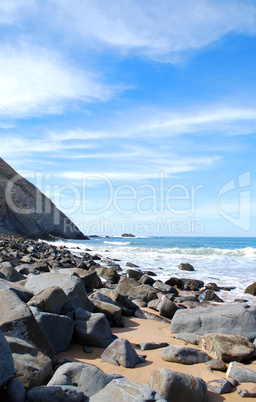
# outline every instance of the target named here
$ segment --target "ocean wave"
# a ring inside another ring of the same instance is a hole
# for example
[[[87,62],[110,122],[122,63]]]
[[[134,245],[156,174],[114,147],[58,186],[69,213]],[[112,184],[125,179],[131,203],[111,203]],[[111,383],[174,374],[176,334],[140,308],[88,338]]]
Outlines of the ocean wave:
[[[115,242],[109,241],[105,241],[102,243],[106,244],[115,245],[119,245],[123,246],[131,244],[130,242],[117,242],[113,241]]]

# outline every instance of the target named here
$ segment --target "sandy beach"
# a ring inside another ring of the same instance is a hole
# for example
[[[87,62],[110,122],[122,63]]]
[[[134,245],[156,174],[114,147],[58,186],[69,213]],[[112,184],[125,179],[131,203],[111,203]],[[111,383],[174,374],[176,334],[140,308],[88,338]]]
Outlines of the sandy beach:
[[[140,355],[146,355],[146,362],[138,365],[133,369],[116,366],[106,362],[101,362],[100,356],[104,349],[92,347],[93,353],[85,354],[82,346],[74,343],[71,344],[67,352],[59,354],[56,358],[64,357],[74,361],[78,361],[95,365],[106,373],[118,373],[129,379],[143,383],[148,385],[148,380],[151,372],[155,369],[160,368],[164,368],[196,376],[202,378],[205,382],[223,378],[225,378],[225,373],[218,371],[211,372],[205,363],[189,365],[167,362],[161,359],[161,353],[162,349],[150,350],[141,352],[139,348],[136,348],[136,344],[143,342],[166,342],[171,345],[184,346],[186,343],[175,338],[175,334],[171,334],[170,329],[170,324],[150,319],[144,319],[133,317],[123,317],[125,328],[113,328],[113,333],[120,338],[124,338],[130,341],[132,345]],[[252,401],[249,397],[242,398],[237,393],[237,388],[250,390],[254,389],[255,385],[251,383],[242,383],[229,394],[224,394],[220,395],[208,390],[209,402],[234,401]],[[247,366],[256,372],[256,361]],[[153,312],[149,308],[143,310]],[[198,346],[188,345],[196,348]]]

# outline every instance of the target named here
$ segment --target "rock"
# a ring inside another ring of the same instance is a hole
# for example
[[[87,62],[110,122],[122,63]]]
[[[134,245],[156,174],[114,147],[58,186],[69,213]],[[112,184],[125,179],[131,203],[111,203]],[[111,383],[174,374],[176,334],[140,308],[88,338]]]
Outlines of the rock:
[[[7,396],[7,400],[13,402],[25,402],[26,398],[26,391],[23,383],[19,380],[13,379],[15,380],[11,380],[7,385],[6,394]]]
[[[134,235],[129,233],[126,233],[122,234],[122,237],[130,237],[134,238],[136,236]]]
[[[11,350],[6,339],[5,339],[4,335],[2,331],[0,331],[0,357],[1,355],[0,364],[0,388],[4,387],[15,375],[14,364]]]
[[[181,263],[178,268],[181,270],[192,271],[194,271],[194,268],[191,264],[187,263]]]
[[[165,281],[165,283],[171,286],[175,286],[179,289],[183,289],[184,284],[182,279],[177,278],[175,277],[171,277],[169,280]]]
[[[214,291],[220,291],[219,286],[218,288],[217,284],[213,283],[209,283],[205,285],[205,289],[208,289]]]
[[[61,288],[69,298],[73,304],[75,308],[82,307],[89,311],[93,311],[93,303],[89,300],[82,283],[81,279],[73,275],[69,276],[64,274],[54,273],[43,273],[38,276],[33,276],[29,277],[25,286],[29,290],[35,293],[38,293],[47,288],[53,286],[57,286]]]
[[[205,384],[207,384],[207,388],[214,392],[218,394],[221,394],[230,393],[232,388],[231,384],[228,380],[224,379],[215,379],[217,380],[210,381]]]
[[[142,272],[138,270],[131,269],[127,269],[126,272],[127,277],[132,278],[136,280],[138,280],[144,275],[143,272]],[[126,266],[128,264],[127,262]]]
[[[117,292],[125,296],[127,296],[133,300],[135,299],[139,299],[148,303],[150,301],[154,299],[157,299],[157,293],[155,289],[148,285],[140,285],[134,280],[130,278],[122,278],[119,282],[119,283],[116,289]]]
[[[30,343],[25,341],[18,338],[8,336],[6,338],[9,344],[13,356],[15,372],[15,380],[20,380],[24,385],[28,389],[32,388],[38,385],[46,384],[49,380],[53,374],[52,367],[52,362],[50,358],[44,354],[36,347]]]
[[[2,279],[0,279],[0,290],[5,290],[5,289],[13,291],[20,299],[26,303],[27,302],[33,297],[33,293],[29,291],[24,287],[20,284],[12,282]]]
[[[77,342],[82,345],[93,346],[97,347],[106,348],[113,340],[111,328],[107,320],[105,315],[101,313],[90,314],[91,316],[88,321],[76,320],[75,325],[74,337]]]
[[[90,398],[90,402],[103,402],[101,401],[110,402],[123,402],[138,401],[144,402],[148,401],[153,402],[153,401],[166,402],[155,390],[147,386],[147,385],[132,381],[126,378],[122,378],[113,380],[104,388],[96,394]]]
[[[38,308],[31,306],[31,310],[34,316],[39,324],[43,329],[47,335],[50,342],[56,354],[67,350],[71,342],[74,330],[74,321],[70,318],[66,316],[49,313],[40,311]]]
[[[120,378],[123,376],[116,374],[105,374],[99,369],[95,366],[88,364],[76,362],[68,363],[63,365],[58,368],[49,382],[46,386],[65,385],[77,386],[83,392],[85,396],[90,397],[98,392],[114,379]]]
[[[145,275],[152,276],[156,277],[157,275],[155,272],[148,270],[144,271],[143,271]]]
[[[42,386],[36,387],[30,390],[27,394],[28,400],[34,402],[52,402],[56,401],[75,402],[79,402],[84,401],[84,394],[78,387],[67,385],[61,386]]]
[[[210,301],[219,302],[223,302],[223,300],[218,297],[212,290],[206,290],[198,297],[201,302]]]
[[[239,382],[251,382],[256,383],[256,372],[248,368],[243,364],[238,362],[230,362],[228,368],[227,372],[225,377],[233,379]]]
[[[200,378],[185,374],[162,368],[159,369],[155,369],[151,374],[149,378],[149,384],[154,390],[165,398],[165,400],[169,402],[173,401],[178,402],[208,402],[207,389],[205,382]]]
[[[119,282],[120,276],[116,270],[112,268],[104,267],[96,267],[95,270],[98,276],[101,277],[102,277],[108,281],[108,282],[117,283]]]
[[[87,270],[76,268],[72,268],[71,271],[81,279],[85,288],[86,292],[89,293],[93,292],[93,291],[96,286],[96,284],[99,279],[96,271],[90,270],[87,271]]]
[[[239,334],[245,336],[251,340],[254,340],[256,336],[256,306],[249,306],[238,303],[239,304],[230,304],[232,303],[215,306],[203,307],[197,307],[193,309],[185,310],[178,310],[172,320],[171,327],[171,333],[188,332],[192,332],[199,335],[204,335],[208,333]]]
[[[203,287],[204,286],[204,282],[199,280],[191,279],[186,281],[185,280],[184,286],[184,290],[187,290],[196,291]]]
[[[131,268],[139,268],[139,266],[130,262],[127,262],[126,265],[127,266]]]
[[[88,346],[83,346],[83,349],[84,353],[89,354],[93,352],[91,348]]]
[[[91,315],[91,313],[84,309],[80,307],[75,309],[75,320],[79,320],[86,321],[90,319]]]
[[[178,295],[178,291],[173,287],[164,283],[160,282],[162,281],[157,281],[153,284],[153,288],[160,291],[160,292],[167,293],[175,293],[173,294]]]
[[[254,353],[254,345],[246,337],[239,335],[235,335],[219,334],[213,333],[204,335],[201,340],[199,346],[205,351],[213,358],[222,360],[225,362],[237,361],[240,362],[250,359]]]
[[[200,350],[190,347],[183,347],[169,346],[164,349],[163,350],[161,354],[162,359],[169,362],[173,362],[190,365],[191,364],[202,363],[207,361],[211,358],[204,352]]]
[[[37,346],[41,351],[53,360],[54,352],[47,336],[44,330],[40,326],[34,317],[28,306],[18,298],[18,296],[13,292],[9,290],[0,290],[0,298],[1,302],[0,309],[0,328],[6,336],[13,336],[24,340]]]
[[[199,344],[201,340],[201,336],[197,335],[193,333],[182,332],[177,334],[176,339],[180,339],[188,343],[196,345],[200,345]]]
[[[254,283],[250,285],[247,287],[246,288],[244,292],[245,293],[252,294],[250,295],[256,296],[256,282],[254,282]]]
[[[27,180],[22,177],[14,170],[0,157],[0,185],[1,189],[0,196],[0,234],[14,234],[32,238],[49,238],[49,235],[58,236],[63,238],[78,239],[88,239],[73,223],[70,219],[55,206],[50,199],[43,194],[39,189]]]
[[[63,309],[66,304],[70,303],[70,299],[60,287],[56,286],[52,286],[46,288],[31,298],[27,304],[28,306],[32,306],[36,307],[42,311],[55,314],[61,314]]]
[[[219,359],[214,359],[207,361],[206,364],[211,370],[223,371],[224,373],[227,369],[227,365],[221,360]]]
[[[241,397],[251,397],[255,398],[256,396],[256,389],[249,391],[245,389],[238,389],[237,392]]]
[[[158,311],[159,299],[153,299],[155,300],[150,300],[152,301],[148,302],[147,306],[152,309]]]
[[[101,362],[108,362],[115,365],[120,365],[127,368],[134,368],[136,364],[142,363],[146,360],[140,356],[138,356],[136,352],[132,347],[129,341],[125,339],[119,338],[110,344],[101,355]]]
[[[93,298],[94,308],[93,312],[96,313],[102,313],[106,315],[107,319],[111,320],[111,321],[115,322],[121,319],[122,313],[122,309],[119,307],[111,303],[108,303],[94,299]]]
[[[150,350],[152,350],[169,346],[169,344],[165,342],[160,343],[150,342],[143,342],[145,343],[140,343],[138,346],[140,347],[141,351]]]
[[[151,286],[155,283],[155,279],[154,279],[150,276],[146,274],[142,274],[144,275],[139,279],[139,283],[142,285],[146,284]]]
[[[157,309],[162,316],[172,319],[178,309],[178,308],[175,303],[170,300],[166,297],[163,297],[161,301],[159,303],[157,307]]]
[[[14,282],[20,281],[25,279],[27,278],[20,273],[14,268],[13,267],[11,263],[7,262],[4,262],[0,264],[0,273],[2,273],[7,281]]]

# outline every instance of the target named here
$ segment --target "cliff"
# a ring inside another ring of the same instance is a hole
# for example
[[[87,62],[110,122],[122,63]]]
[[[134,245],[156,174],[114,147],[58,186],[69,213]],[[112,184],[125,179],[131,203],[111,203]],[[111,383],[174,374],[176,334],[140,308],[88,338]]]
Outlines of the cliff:
[[[0,235],[11,234],[24,236],[30,238],[46,238],[53,236],[69,239],[88,239],[75,225],[71,220],[54,205],[52,201],[41,192],[37,187],[21,176],[0,157]]]

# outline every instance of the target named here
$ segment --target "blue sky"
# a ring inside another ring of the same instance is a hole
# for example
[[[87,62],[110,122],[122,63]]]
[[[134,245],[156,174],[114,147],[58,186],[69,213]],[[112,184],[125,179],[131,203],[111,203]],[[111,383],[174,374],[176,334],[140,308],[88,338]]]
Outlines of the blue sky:
[[[251,0],[195,0],[158,0],[124,0],[120,1],[86,0],[0,0],[0,123],[1,157],[40,188],[86,233],[117,235],[126,232],[142,235],[213,236],[256,236],[255,132],[256,128],[256,2]]]

